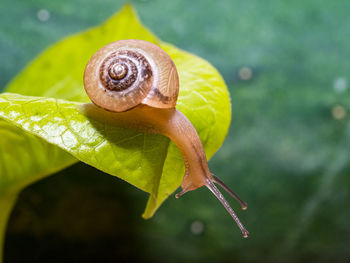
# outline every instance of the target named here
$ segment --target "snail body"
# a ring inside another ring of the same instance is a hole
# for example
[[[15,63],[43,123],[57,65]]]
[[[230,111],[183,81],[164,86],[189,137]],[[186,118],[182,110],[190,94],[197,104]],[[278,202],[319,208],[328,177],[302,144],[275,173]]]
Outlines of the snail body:
[[[179,90],[179,79],[175,65],[167,53],[157,46],[146,41],[138,40],[121,40],[109,44],[97,51],[87,64],[84,75],[84,87],[92,102],[101,109],[96,110],[89,106],[85,107],[86,114],[95,117],[108,114],[107,121],[119,126],[136,129],[144,132],[161,134],[170,138],[180,150],[184,160],[186,171],[181,185],[182,191],[175,196],[179,197],[189,191],[205,186],[215,195],[234,219],[241,230],[244,237],[248,237],[248,233],[228,203],[214,183],[218,184],[241,204],[242,209],[246,209],[246,204],[219,179],[211,173],[208,167],[207,159],[200,139],[195,129],[189,120],[180,111],[175,108]]]

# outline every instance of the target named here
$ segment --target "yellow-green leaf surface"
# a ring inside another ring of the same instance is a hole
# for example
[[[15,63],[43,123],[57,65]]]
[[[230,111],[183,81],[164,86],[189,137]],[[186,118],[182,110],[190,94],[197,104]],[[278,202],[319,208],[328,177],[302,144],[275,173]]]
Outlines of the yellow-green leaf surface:
[[[46,50],[8,85],[6,93],[0,95],[0,111],[2,140],[0,142],[1,156],[8,156],[0,159],[0,188],[19,187],[50,174],[79,160],[125,180],[143,190],[151,194],[143,217],[150,217],[164,200],[180,185],[184,172],[184,165],[179,151],[173,143],[163,136],[146,134],[120,127],[110,126],[105,123],[90,119],[79,110],[81,102],[90,102],[83,88],[82,78],[85,65],[93,53],[106,44],[121,39],[143,39],[159,45],[171,56],[178,68],[180,80],[180,91],[177,108],[187,116],[196,128],[203,143],[208,158],[214,154],[222,144],[228,130],[230,119],[230,104],[228,91],[220,74],[206,61],[159,40],[139,22],[135,13],[130,5],[126,5],[121,11],[102,25],[85,32],[65,39]],[[23,167],[14,167],[13,157],[26,163]],[[6,140],[11,137],[13,141]]]

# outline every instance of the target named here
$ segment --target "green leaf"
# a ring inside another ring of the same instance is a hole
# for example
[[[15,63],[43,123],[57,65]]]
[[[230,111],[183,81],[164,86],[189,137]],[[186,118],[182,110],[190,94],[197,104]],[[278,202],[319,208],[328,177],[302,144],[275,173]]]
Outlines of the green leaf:
[[[156,39],[138,20],[135,13],[130,5],[126,5],[120,12],[102,25],[80,34],[68,38],[54,45],[37,58],[8,85],[7,91],[21,94],[4,93],[0,97],[0,116],[5,121],[3,132],[12,134],[7,130],[15,130],[19,137],[23,137],[29,146],[14,147],[12,142],[0,146],[12,159],[19,155],[28,163],[19,169],[14,162],[3,159],[0,163],[10,181],[0,176],[0,187],[21,187],[37,179],[50,174],[79,160],[120,178],[151,194],[144,214],[146,218],[151,217],[164,200],[180,185],[184,172],[183,160],[177,147],[166,138],[159,135],[143,134],[139,132],[109,125],[86,117],[78,110],[79,102],[89,102],[83,87],[82,78],[85,65],[93,53],[106,44],[119,39],[143,39],[158,44],[171,56],[179,71],[180,83],[180,91],[177,108],[187,116],[196,128],[203,143],[208,158],[210,158],[221,145],[227,133],[230,121],[230,106],[229,95],[222,77],[209,63],[202,59]],[[55,152],[56,159],[52,159],[49,151]],[[41,147],[31,146],[39,143]]]
[[[56,172],[76,162],[75,158],[58,148],[42,139],[25,132],[4,119],[0,119],[0,132],[1,139],[0,142],[0,193],[11,191],[16,191],[20,190],[27,185],[43,177]],[[14,118],[19,112],[9,108],[7,112],[12,118]],[[0,118],[3,116],[6,111],[2,108],[5,104],[1,103]],[[28,117],[34,120],[35,116]],[[3,102],[2,93],[0,101]]]
[[[34,97],[8,93],[4,93],[0,95],[0,117],[12,124],[21,128],[31,134],[36,135],[35,140],[41,138],[50,144],[59,146],[64,151],[60,151],[61,153],[68,152],[76,158],[110,174],[116,175],[143,190],[153,194],[153,182],[156,182],[158,175],[162,173],[162,163],[166,155],[166,151],[168,144],[168,140],[161,136],[145,134],[136,131],[113,126],[90,119],[79,110],[80,103],[41,97]],[[35,144],[34,147],[24,147],[36,151]],[[7,145],[7,151],[10,151],[12,145]],[[37,152],[48,154],[41,149]],[[5,161],[2,166],[6,166]],[[16,163],[12,161],[7,163]],[[26,159],[30,159],[28,155]]]

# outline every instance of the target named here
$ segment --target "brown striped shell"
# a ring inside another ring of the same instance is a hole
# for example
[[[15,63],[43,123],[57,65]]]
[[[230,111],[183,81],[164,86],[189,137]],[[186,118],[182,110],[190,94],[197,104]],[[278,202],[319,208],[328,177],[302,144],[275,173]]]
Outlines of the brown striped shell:
[[[166,52],[156,45],[146,41],[140,40],[120,40],[109,44],[97,51],[90,59],[85,69],[84,78],[84,86],[86,91],[92,102],[98,106],[110,111],[119,112],[125,111],[131,109],[140,104],[143,104],[158,108],[171,108],[175,107],[178,95],[179,87],[179,83],[177,71],[173,62]]]

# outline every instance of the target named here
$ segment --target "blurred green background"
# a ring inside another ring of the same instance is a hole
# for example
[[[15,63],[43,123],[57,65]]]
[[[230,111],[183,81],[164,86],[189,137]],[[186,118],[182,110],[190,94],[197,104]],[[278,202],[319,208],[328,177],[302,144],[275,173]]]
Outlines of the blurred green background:
[[[232,122],[229,134],[223,146],[209,163],[211,170],[235,190],[250,206],[244,213],[232,200],[233,206],[252,235],[247,239],[243,239],[234,223],[214,197],[205,188],[189,193],[177,201],[173,196],[168,199],[152,219],[146,221],[140,218],[148,195],[123,182],[80,163],[30,186],[22,193],[12,214],[6,236],[5,262],[253,262],[350,262],[350,157],[349,87],[350,59],[350,0],[326,1],[241,0],[185,1],[135,0],[131,2],[137,10],[143,23],[161,39],[209,60],[222,74],[230,90],[232,99]],[[101,23],[121,7],[124,1],[110,0],[64,0],[56,1],[34,0],[1,0],[0,8],[0,90],[28,63],[44,49],[63,37]]]

